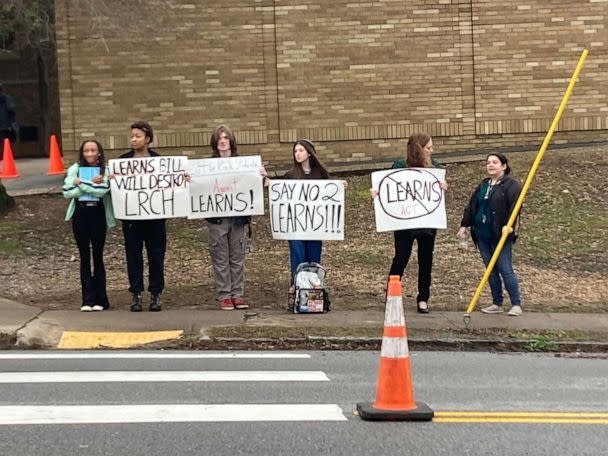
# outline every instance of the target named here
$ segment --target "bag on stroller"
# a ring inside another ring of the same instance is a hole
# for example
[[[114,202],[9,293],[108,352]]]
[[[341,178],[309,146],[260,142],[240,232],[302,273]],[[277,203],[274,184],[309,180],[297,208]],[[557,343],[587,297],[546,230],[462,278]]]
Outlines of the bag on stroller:
[[[325,279],[326,271],[319,263],[308,262],[298,265],[294,279],[293,286],[294,290],[293,303],[291,299],[288,305],[288,311],[296,313],[322,313],[330,311],[330,302],[327,290],[325,284]]]

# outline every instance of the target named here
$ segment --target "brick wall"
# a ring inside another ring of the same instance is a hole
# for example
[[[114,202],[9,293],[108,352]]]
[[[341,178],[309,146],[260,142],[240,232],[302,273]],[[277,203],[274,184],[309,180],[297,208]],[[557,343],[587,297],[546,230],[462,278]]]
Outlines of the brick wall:
[[[75,0],[56,0],[56,11],[63,141],[65,152],[74,151],[85,137],[96,136],[115,155],[127,146],[128,127],[133,120],[148,119],[156,130],[155,146],[165,153],[184,153],[194,156],[207,155],[210,131],[219,123],[228,123],[236,132],[244,153],[260,153],[270,165],[283,166],[291,161],[291,142],[300,136],[316,141],[320,155],[329,163],[358,165],[389,160],[403,153],[405,138],[414,131],[427,130],[435,139],[436,153],[539,145],[546,132],[583,48],[591,51],[554,140],[558,142],[608,141],[608,31],[608,0],[419,0],[397,1],[310,0],[306,1],[264,0],[210,2],[201,0],[150,0],[151,8],[120,11],[122,0],[105,0],[116,14],[104,19],[101,30]],[[130,22],[117,19],[130,12],[137,14]]]

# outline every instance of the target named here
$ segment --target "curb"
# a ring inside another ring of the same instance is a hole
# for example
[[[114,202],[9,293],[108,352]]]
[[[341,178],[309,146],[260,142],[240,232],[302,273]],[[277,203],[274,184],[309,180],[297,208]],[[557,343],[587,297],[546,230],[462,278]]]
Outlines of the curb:
[[[318,350],[381,350],[382,337],[329,337],[317,336],[274,338],[249,338],[213,337],[203,336],[196,339],[186,337],[179,340],[174,340],[163,343],[149,344],[143,347],[154,349],[226,350],[231,349],[262,350],[266,349],[273,350],[277,349],[288,350],[295,349]],[[416,351],[483,351],[509,353],[590,353],[608,354],[608,342],[590,341],[570,341],[548,342],[543,346],[534,346],[534,340],[517,339],[465,339],[461,338],[451,339],[412,338],[408,340],[409,349]]]

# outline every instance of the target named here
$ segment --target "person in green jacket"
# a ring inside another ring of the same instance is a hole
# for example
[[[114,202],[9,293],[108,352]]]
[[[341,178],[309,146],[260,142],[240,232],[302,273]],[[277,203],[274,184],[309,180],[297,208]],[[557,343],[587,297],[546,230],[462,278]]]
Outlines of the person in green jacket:
[[[107,229],[114,226],[115,222],[109,189],[108,177],[109,171],[107,167],[102,145],[95,140],[85,140],[80,147],[78,161],[69,168],[64,182],[63,191],[64,197],[70,200],[67,211],[65,221],[71,220],[74,235],[80,254],[80,275],[82,291],[81,311],[101,311],[110,308],[106,290],[106,277],[103,259],[103,253],[106,237]],[[93,272],[91,268],[91,251],[93,262]]]

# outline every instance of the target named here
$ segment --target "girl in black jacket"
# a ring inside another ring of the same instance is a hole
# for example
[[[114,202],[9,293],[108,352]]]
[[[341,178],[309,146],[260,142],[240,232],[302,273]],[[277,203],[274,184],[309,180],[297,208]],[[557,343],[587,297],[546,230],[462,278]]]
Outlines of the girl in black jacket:
[[[515,179],[510,176],[510,169],[506,156],[499,153],[488,154],[486,161],[486,168],[489,177],[482,180],[471,196],[469,203],[466,207],[457,236],[463,239],[466,235],[466,228],[471,226],[471,236],[480,251],[483,262],[487,267],[501,237],[503,228],[507,223],[521,191],[521,186]],[[518,281],[512,266],[512,246],[516,238],[516,233],[512,229],[503,247],[489,278],[489,282],[493,300],[492,305],[482,309],[484,313],[493,314],[502,313],[503,294],[501,281],[501,277],[510,298],[512,307],[507,315],[514,316],[522,315],[521,302]]]

